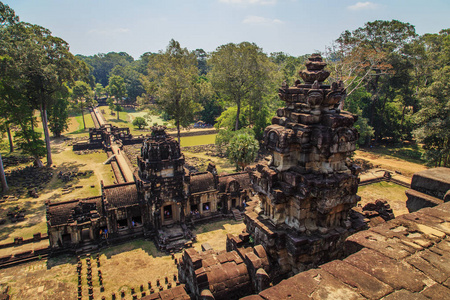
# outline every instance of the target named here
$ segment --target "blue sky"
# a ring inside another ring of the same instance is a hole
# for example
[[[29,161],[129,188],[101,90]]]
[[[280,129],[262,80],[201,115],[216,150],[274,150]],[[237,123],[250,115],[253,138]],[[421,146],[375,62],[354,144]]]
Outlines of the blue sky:
[[[214,51],[218,46],[231,42],[238,43],[244,41],[254,42],[267,53],[281,51],[297,56],[318,51],[324,51],[344,30],[353,30],[364,25],[367,21],[396,19],[414,25],[418,34],[437,33],[442,29],[450,27],[450,0],[379,0],[365,1],[347,0],[225,0],[95,0],[0,0],[10,6],[23,21],[40,25],[51,30],[55,36],[61,37],[69,43],[73,54],[91,55],[113,51],[125,51],[136,59],[145,52],[156,52],[166,47],[172,38],[180,42],[181,46],[193,50],[202,47],[206,52]]]

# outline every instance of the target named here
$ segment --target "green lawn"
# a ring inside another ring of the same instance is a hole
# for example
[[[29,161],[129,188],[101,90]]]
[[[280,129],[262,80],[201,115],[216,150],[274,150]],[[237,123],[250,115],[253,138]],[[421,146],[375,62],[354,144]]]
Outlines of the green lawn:
[[[117,117],[117,113],[114,111],[115,115],[111,115],[109,107],[101,107],[100,109],[105,111],[104,117],[107,123],[110,123],[115,126],[122,127],[126,127],[130,128],[131,134],[136,135],[148,134],[148,128],[154,124],[152,123],[157,123],[158,125],[162,125],[167,122],[163,120],[158,116],[151,116],[151,122],[145,130],[140,130],[136,127],[132,125],[133,120],[138,116],[143,117],[147,114],[147,111],[137,111],[133,109],[128,109],[128,108],[123,111],[119,113],[119,120]],[[169,124],[165,126],[169,126]]]
[[[200,145],[214,144],[215,143],[215,139],[217,134],[211,134],[209,135],[189,136],[185,137],[181,137],[181,147],[193,146]]]
[[[358,195],[361,196],[361,200],[360,204],[363,206],[370,202],[374,202],[378,199],[383,199],[387,200],[393,210],[395,216],[403,214],[408,213],[406,205],[407,198],[405,192],[408,188],[395,184],[396,183],[382,181],[377,183],[372,184],[359,187],[358,190]]]

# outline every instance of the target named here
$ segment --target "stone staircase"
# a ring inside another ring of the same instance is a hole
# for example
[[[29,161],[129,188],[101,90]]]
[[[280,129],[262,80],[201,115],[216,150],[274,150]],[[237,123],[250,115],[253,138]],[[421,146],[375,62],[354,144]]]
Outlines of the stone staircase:
[[[231,212],[232,212],[235,219],[235,220],[239,222],[243,220],[241,212],[237,209],[233,208],[232,210],[231,208]]]
[[[99,248],[98,244],[95,243],[91,241],[85,241],[80,247],[75,250],[75,253],[78,255],[84,254],[97,251]]]
[[[191,239],[185,237],[184,231],[182,227],[178,225],[169,228],[164,226],[163,229],[158,231],[157,243],[160,249],[164,251],[169,252],[173,251],[175,252],[180,251],[187,246],[193,243]]]

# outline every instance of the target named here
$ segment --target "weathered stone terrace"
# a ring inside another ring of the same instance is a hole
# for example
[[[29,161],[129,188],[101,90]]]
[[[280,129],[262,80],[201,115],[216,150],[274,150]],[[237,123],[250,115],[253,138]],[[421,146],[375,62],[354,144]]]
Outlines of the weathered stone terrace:
[[[431,208],[425,208],[414,213],[404,215],[368,230],[357,233],[346,239],[345,250],[349,256],[342,260],[335,260],[322,265],[318,268],[300,273],[258,294],[242,298],[247,300],[268,299],[408,299],[450,299],[450,244],[448,236],[450,235],[450,202]]]

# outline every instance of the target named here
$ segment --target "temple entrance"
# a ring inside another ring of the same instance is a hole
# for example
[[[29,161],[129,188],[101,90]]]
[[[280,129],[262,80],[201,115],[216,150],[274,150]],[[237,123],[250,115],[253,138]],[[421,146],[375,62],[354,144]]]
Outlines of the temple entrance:
[[[236,206],[236,199],[232,199],[231,208],[235,208]]]
[[[211,210],[210,202],[206,202],[208,203],[203,203],[203,212],[210,212]]]
[[[193,216],[198,216],[200,214],[198,209],[198,205],[196,204],[192,204],[194,205],[190,205],[190,215]]]
[[[90,238],[90,229],[88,228],[83,228],[81,231],[81,240],[84,241],[88,241],[92,240]]]
[[[138,226],[142,225],[142,220],[141,216],[134,216],[136,217],[132,217],[132,224],[134,228],[134,226]]]
[[[62,242],[63,244],[70,243],[71,243],[71,234],[62,234]]]
[[[164,206],[163,212],[164,216],[164,221],[172,220],[173,218],[172,205],[166,205],[168,206]]]
[[[128,228],[128,223],[127,219],[123,219],[121,220],[117,220],[118,229],[121,229]]]

